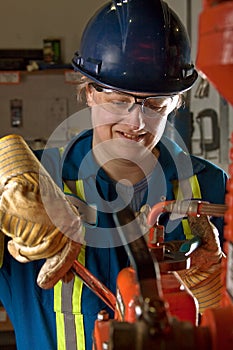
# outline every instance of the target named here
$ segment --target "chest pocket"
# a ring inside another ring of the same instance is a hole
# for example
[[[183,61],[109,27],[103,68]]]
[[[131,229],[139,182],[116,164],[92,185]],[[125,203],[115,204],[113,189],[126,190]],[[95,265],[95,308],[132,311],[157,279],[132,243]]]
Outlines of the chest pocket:
[[[198,180],[196,175],[194,175],[190,177],[190,178],[178,181],[178,180],[173,181],[173,189],[174,195],[176,200],[182,200],[188,197],[189,200],[190,198],[197,199],[201,199],[201,192]],[[183,219],[182,222],[183,229],[186,239],[190,239],[193,238],[189,224],[187,219]]]

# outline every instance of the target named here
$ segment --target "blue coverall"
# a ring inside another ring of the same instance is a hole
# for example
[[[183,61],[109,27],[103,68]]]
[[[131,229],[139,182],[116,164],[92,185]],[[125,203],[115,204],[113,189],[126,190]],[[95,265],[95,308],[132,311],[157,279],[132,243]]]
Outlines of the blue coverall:
[[[57,183],[61,185],[61,178],[74,181],[78,178],[83,180],[87,203],[91,204],[96,203],[98,208],[97,215],[97,227],[86,228],[86,234],[89,241],[95,243],[97,238],[100,246],[87,246],[85,253],[85,266],[115,294],[117,273],[130,262],[123,246],[108,248],[108,228],[114,226],[112,214],[106,212],[104,207],[100,208],[103,197],[105,202],[114,201],[117,197],[115,185],[107,175],[95,162],[91,152],[92,142],[92,130],[84,132],[73,140],[66,149],[61,160],[56,149],[49,150],[43,155],[39,152],[35,152],[38,158],[42,158],[42,162]],[[54,313],[54,290],[43,290],[38,287],[36,280],[38,273],[44,261],[42,260],[21,264],[12,257],[5,248],[4,264],[0,270],[0,298],[14,326],[18,350],[57,350],[55,311]],[[206,160],[193,156],[187,155],[179,146],[164,137],[157,146],[160,151],[159,162],[150,178],[148,185],[148,190],[141,205],[147,203],[152,205],[166,198],[167,200],[174,199],[172,180],[186,178],[196,173],[201,191],[202,199],[214,203],[225,203],[225,189],[227,176],[224,171]],[[85,335],[86,349],[91,350],[92,340],[91,336],[98,311],[104,308],[105,304],[84,285],[82,292],[82,310]],[[174,231],[166,233],[166,240],[176,240],[185,239],[181,223],[178,224]],[[223,240],[223,219],[215,218],[212,222],[219,228],[221,243]],[[162,223],[166,224],[167,219],[162,217]]]

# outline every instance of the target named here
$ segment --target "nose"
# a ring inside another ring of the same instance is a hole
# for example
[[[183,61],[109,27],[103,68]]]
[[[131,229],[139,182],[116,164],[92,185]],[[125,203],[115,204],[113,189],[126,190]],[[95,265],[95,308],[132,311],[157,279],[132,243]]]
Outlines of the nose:
[[[142,111],[141,106],[141,104],[135,104],[130,108],[129,112],[130,112],[127,116],[126,121],[127,119],[127,124],[130,124],[132,129],[136,130],[140,130],[144,128],[145,126],[145,122]]]

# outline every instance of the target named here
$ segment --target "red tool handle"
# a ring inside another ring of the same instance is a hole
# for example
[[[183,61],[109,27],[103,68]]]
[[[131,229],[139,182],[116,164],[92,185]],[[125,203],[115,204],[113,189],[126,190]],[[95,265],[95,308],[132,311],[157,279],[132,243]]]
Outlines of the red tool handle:
[[[115,311],[116,302],[116,298],[114,294],[98,279],[78,261],[74,261],[73,264],[72,269],[71,269],[73,273],[81,279],[85,284],[88,287],[99,297],[114,311]]]

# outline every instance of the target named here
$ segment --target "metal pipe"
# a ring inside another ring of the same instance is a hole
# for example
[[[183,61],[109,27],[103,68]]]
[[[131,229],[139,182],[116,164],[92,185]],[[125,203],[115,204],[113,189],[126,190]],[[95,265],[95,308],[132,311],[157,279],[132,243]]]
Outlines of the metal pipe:
[[[158,222],[159,216],[160,214],[166,212],[171,213],[178,214],[182,216],[194,216],[203,215],[219,217],[224,217],[225,213],[229,207],[224,204],[220,204],[210,203],[198,200],[188,200],[178,201],[174,200],[172,201],[167,201],[161,202],[153,206],[148,216],[147,221],[148,225],[152,226]]]

